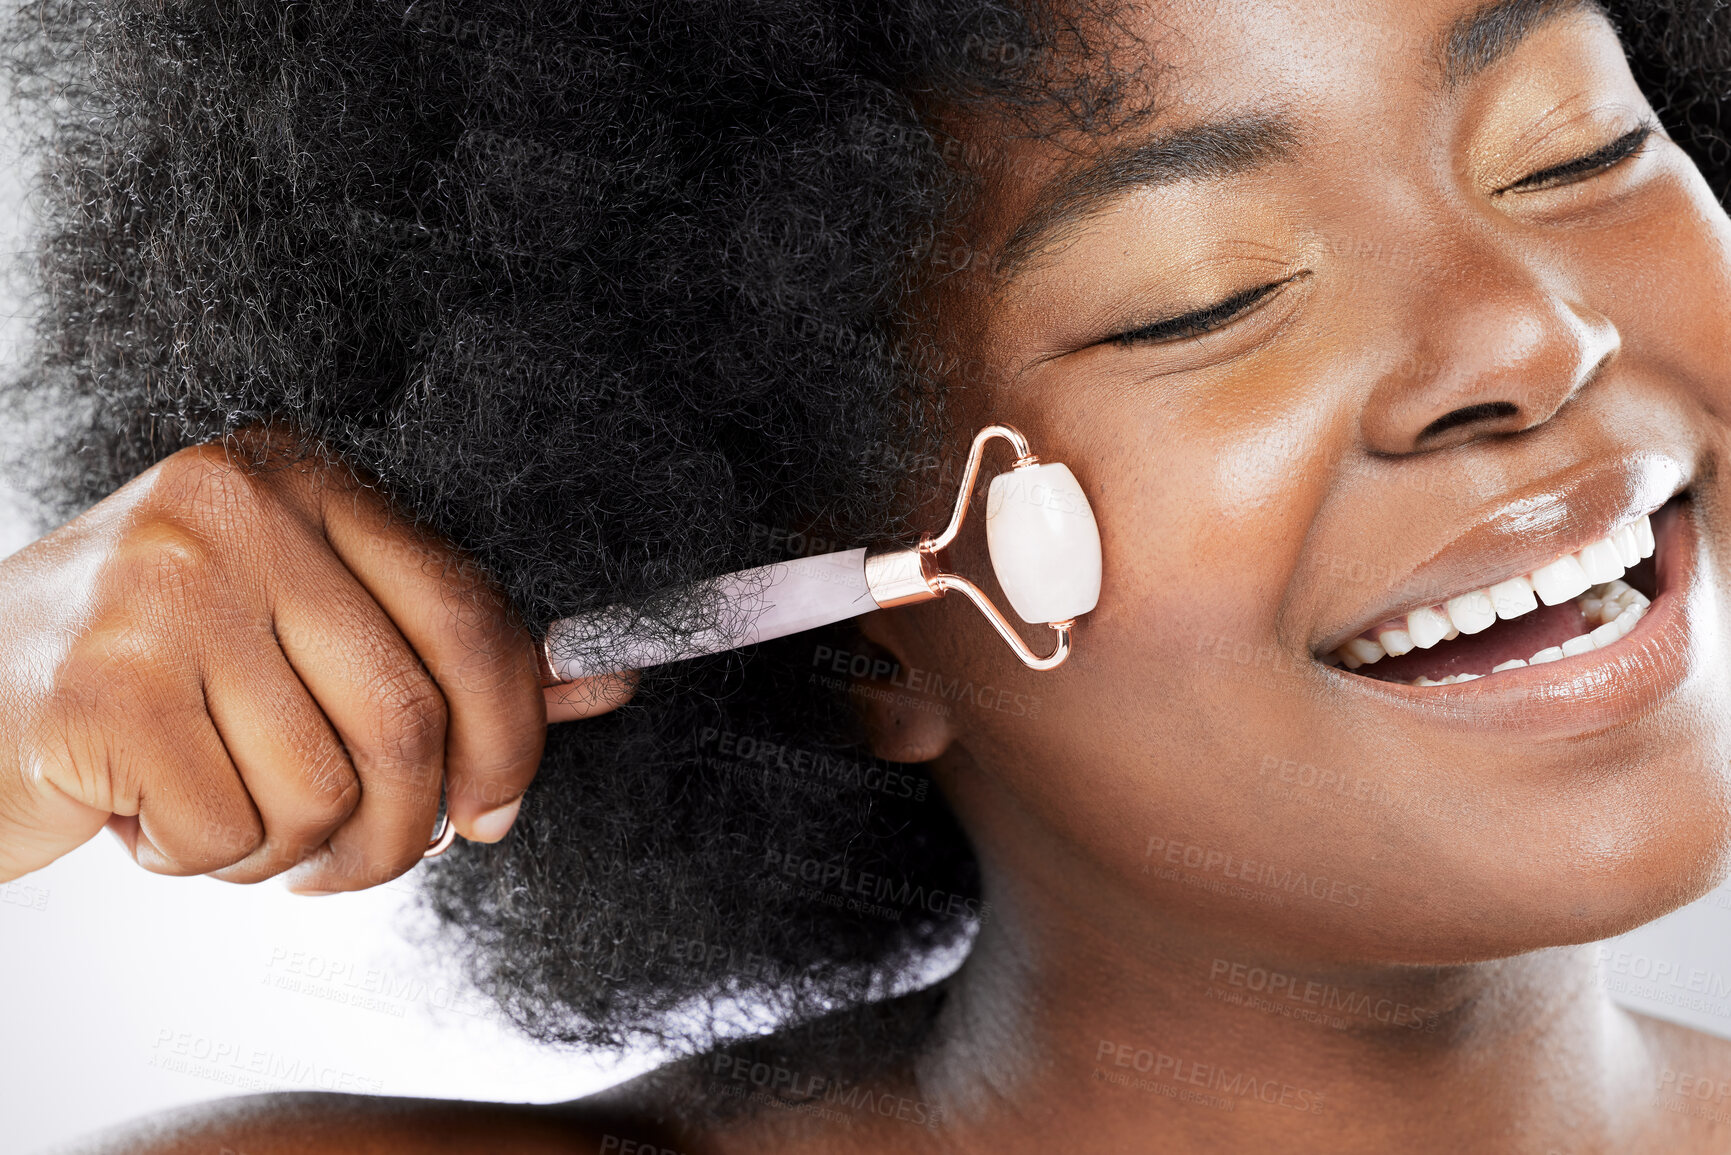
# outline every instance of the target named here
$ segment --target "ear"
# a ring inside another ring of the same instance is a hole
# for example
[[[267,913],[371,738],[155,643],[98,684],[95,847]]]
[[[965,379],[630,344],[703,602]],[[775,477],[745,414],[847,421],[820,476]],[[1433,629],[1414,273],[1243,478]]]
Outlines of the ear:
[[[920,763],[934,760],[947,751],[956,738],[952,704],[931,693],[918,689],[917,670],[905,658],[905,647],[891,618],[896,610],[881,610],[865,615],[859,622],[863,650],[874,659],[868,676],[853,677],[855,706],[865,725],[872,752],[878,757],[893,762]]]

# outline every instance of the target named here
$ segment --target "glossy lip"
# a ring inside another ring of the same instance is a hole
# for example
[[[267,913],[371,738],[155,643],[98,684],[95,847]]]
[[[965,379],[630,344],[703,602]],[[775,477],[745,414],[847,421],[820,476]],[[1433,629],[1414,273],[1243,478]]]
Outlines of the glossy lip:
[[[1673,455],[1644,451],[1609,459],[1596,459],[1561,475],[1549,476],[1526,492],[1503,501],[1469,528],[1390,585],[1397,597],[1348,628],[1331,630],[1310,652],[1316,661],[1381,622],[1536,569],[1611,534],[1620,526],[1656,511],[1689,485],[1691,471]],[[1400,590],[1425,589],[1424,597],[1400,596]]]
[[[1688,608],[1694,593],[1700,538],[1692,503],[1684,502],[1667,508],[1655,521],[1656,592],[1651,606],[1635,628],[1612,646],[1545,664],[1510,670],[1464,683],[1424,687],[1387,682],[1324,667],[1345,688],[1409,710],[1429,708],[1453,722],[1497,728],[1579,734],[1627,723],[1631,718],[1652,709],[1682,686],[1692,665],[1690,647],[1693,631]]]

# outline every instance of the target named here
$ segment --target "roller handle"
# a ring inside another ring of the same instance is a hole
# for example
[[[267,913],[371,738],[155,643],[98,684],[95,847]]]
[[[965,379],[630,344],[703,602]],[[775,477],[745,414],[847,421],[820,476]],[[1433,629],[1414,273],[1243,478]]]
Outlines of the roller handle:
[[[553,679],[560,681],[636,669],[718,653],[839,622],[879,608],[867,580],[867,549],[859,548],[769,564],[718,578],[713,583],[728,609],[728,626],[705,630],[675,641],[637,637],[632,632],[633,621],[615,609],[557,621],[550,626],[543,646]],[[587,661],[581,655],[561,656],[575,640],[599,636],[611,639],[605,653]]]

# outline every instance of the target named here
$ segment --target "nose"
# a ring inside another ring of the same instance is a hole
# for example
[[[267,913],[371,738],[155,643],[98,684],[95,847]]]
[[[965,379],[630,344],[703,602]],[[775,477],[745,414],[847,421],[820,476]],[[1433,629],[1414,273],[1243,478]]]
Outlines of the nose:
[[[1469,255],[1456,250],[1457,261],[1443,275],[1415,280],[1411,305],[1418,318],[1417,341],[1408,357],[1378,380],[1362,416],[1362,434],[1372,452],[1402,455],[1449,447],[1488,436],[1517,433],[1545,424],[1615,358],[1621,343],[1616,326],[1540,273],[1512,258],[1497,259],[1483,250]]]

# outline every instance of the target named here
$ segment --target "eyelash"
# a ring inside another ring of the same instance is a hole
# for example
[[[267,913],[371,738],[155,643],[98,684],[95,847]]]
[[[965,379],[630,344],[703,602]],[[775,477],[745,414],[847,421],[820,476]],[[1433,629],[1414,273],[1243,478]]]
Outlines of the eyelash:
[[[1220,327],[1286,284],[1292,277],[1239,292],[1218,303],[1182,316],[1158,322],[1111,337],[1108,343],[1124,346],[1199,336]]]
[[[1658,129],[1658,125],[1648,119],[1608,144],[1586,155],[1553,167],[1529,175],[1502,189],[1498,189],[1494,195],[1500,195],[1506,192],[1549,187],[1574,182],[1610,168],[1638,152]]]
[[[1106,343],[1126,347],[1144,343],[1155,343],[1199,336],[1219,328],[1285,285],[1292,277],[1239,292],[1206,308],[1109,337]],[[1592,153],[1524,177],[1494,194],[1552,187],[1577,181],[1608,169],[1638,152],[1659,127],[1653,122],[1647,121]]]

